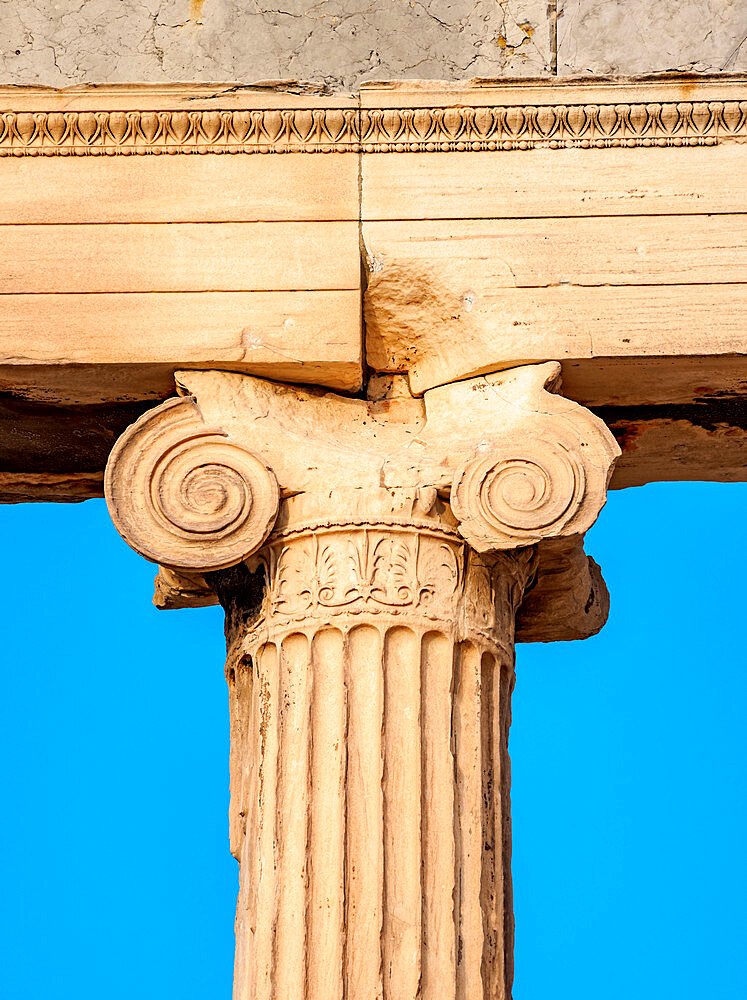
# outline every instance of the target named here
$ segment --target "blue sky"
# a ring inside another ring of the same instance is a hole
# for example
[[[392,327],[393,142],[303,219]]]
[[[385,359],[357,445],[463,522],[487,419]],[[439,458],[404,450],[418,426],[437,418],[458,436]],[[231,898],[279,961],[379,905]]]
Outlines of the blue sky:
[[[587,538],[587,549],[601,564],[612,595],[611,620],[600,635],[583,643],[519,646],[512,730],[515,907],[517,924],[515,1000],[737,999],[746,996],[747,882],[747,658],[744,652],[744,525],[747,485],[659,484],[615,493]],[[83,504],[0,506],[0,541],[3,553],[0,683],[0,1000],[229,1000],[237,867],[228,850],[228,730],[222,616],[218,609],[161,613],[151,607],[153,567],[129,550],[109,522],[103,500]]]

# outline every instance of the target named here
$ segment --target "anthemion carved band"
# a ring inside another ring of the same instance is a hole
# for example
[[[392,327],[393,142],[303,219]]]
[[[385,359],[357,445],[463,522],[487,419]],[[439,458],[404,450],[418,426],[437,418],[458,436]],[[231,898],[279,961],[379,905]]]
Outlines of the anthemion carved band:
[[[141,111],[9,112],[0,116],[0,155],[114,155],[172,153],[371,152],[527,149],[539,146],[628,146],[707,145],[747,135],[747,102],[678,102],[664,103],[559,105],[352,110],[344,108],[222,111]]]
[[[577,546],[605,502],[607,484],[619,449],[603,422],[557,393],[559,365],[548,362],[431,389],[421,400],[405,395],[366,401],[269,383],[243,374],[183,371],[178,377],[180,396],[147,413],[122,436],[108,462],[105,485],[111,515],[124,538],[147,558],[162,564],[172,587],[217,592],[227,611],[232,728],[232,847],[241,871],[234,995],[239,1000],[413,997],[468,1000],[508,997],[513,976],[508,733],[513,676],[515,619],[529,587],[535,586],[544,543]]]

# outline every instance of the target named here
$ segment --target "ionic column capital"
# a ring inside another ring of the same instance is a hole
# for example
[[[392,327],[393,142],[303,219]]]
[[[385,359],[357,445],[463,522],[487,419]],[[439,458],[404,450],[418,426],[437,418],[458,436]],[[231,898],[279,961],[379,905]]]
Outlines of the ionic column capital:
[[[147,558],[171,568],[200,573],[222,569],[246,559],[258,551],[274,529],[302,528],[307,507],[312,520],[354,521],[356,491],[409,491],[427,513],[438,499],[449,503],[455,529],[477,552],[517,549],[550,539],[581,535],[595,520],[606,499],[606,489],[619,448],[605,425],[589,411],[552,391],[559,379],[559,364],[552,362],[487,375],[429,390],[422,399],[402,398],[368,401],[290,387],[239,374],[219,372],[183,372],[177,377],[181,398],[170,400],[144,415],[117,441],[106,470],[105,489],[113,521],[129,544]],[[302,495],[308,499],[306,508],[295,498]]]

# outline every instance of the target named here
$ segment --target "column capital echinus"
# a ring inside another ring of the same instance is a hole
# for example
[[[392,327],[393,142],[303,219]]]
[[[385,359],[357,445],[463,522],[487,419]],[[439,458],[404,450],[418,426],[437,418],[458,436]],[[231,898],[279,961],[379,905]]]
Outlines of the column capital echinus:
[[[120,437],[111,454],[105,476],[106,499],[115,526],[132,548],[160,566],[155,602],[167,608],[217,603],[208,575],[241,563],[264,564],[275,613],[285,612],[289,622],[312,607],[331,617],[364,609],[452,615],[454,609],[439,603],[427,568],[437,552],[453,554],[451,573],[463,573],[464,551],[489,562],[498,553],[533,548],[539,593],[530,594],[535,611],[519,625],[529,639],[579,638],[597,631],[606,619],[607,595],[597,567],[582,554],[582,537],[599,515],[619,448],[605,424],[585,408],[559,394],[560,364],[548,362],[485,375],[431,389],[421,399],[391,392],[390,398],[366,400],[284,385],[241,374],[212,371],[188,371],[177,373],[178,396],[147,412]],[[306,589],[294,585],[292,601],[286,598],[289,565],[308,580]],[[306,536],[308,544],[289,550],[280,540]],[[413,552],[403,533],[415,530],[421,552]],[[377,539],[375,528],[400,531],[401,546],[390,532]],[[556,603],[555,621],[549,619],[546,595]],[[280,547],[287,555],[278,567]]]

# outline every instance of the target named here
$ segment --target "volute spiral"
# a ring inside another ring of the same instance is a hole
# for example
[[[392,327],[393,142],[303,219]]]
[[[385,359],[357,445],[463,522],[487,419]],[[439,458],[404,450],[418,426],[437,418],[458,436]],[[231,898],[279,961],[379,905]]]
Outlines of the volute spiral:
[[[466,462],[454,475],[451,493],[452,510],[459,520],[461,533],[479,552],[494,548],[513,548],[534,544],[546,538],[583,531],[592,523],[603,503],[606,490],[607,471],[585,461],[584,447],[557,434],[553,440],[537,435],[509,435],[505,441],[496,442],[487,454],[479,455]]]
[[[147,558],[164,566],[208,572],[234,565],[259,548],[270,533],[278,513],[279,491],[275,476],[260,460],[220,431],[206,427],[192,397],[170,400],[139,418],[114,445],[105,473],[105,493],[110,513],[116,527],[131,547]]]

